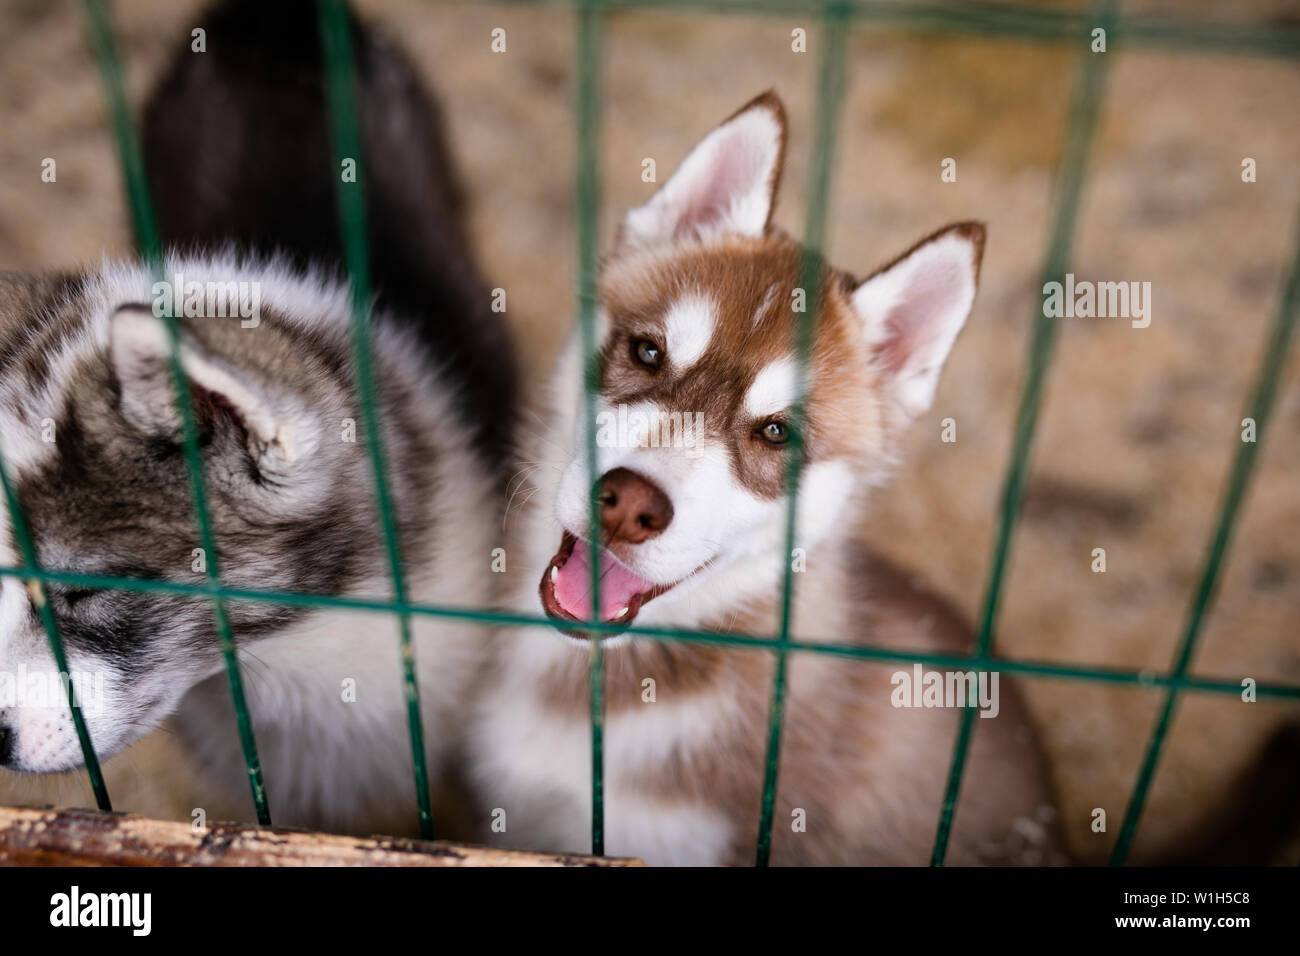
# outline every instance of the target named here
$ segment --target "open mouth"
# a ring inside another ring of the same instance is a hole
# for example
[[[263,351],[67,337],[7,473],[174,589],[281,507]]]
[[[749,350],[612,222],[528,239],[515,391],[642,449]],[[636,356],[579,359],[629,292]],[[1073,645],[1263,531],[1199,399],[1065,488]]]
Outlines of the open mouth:
[[[544,611],[554,620],[578,623],[591,622],[593,613],[591,587],[591,546],[567,531],[563,534],[560,548],[548,565],[542,577],[539,590]],[[647,602],[671,589],[675,584],[661,585],[645,580],[620,563],[606,548],[599,550],[600,609],[599,622],[629,626]],[[565,628],[565,633],[586,640],[594,632]],[[601,636],[613,636],[607,631],[601,631]]]

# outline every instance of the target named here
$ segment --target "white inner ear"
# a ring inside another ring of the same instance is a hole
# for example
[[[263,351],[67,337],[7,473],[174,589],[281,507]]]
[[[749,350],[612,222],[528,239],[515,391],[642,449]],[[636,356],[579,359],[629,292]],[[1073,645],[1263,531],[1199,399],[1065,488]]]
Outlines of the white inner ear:
[[[703,239],[726,233],[755,237],[763,235],[771,212],[784,132],[782,118],[771,105],[760,102],[713,130],[696,146],[650,202],[627,213],[620,239],[630,244],[648,244],[693,238]]]
[[[165,322],[145,306],[129,305],[118,309],[111,319],[110,354],[120,388],[122,413],[136,426],[151,433],[175,436],[180,432],[181,420],[176,403],[176,392],[170,363],[171,341]],[[273,452],[289,463],[296,457],[295,445],[288,427],[279,423],[267,399],[232,371],[182,339],[180,354],[182,367],[189,381],[205,391],[219,396],[235,410],[255,447],[251,449],[257,459]]]
[[[890,267],[863,282],[852,294],[852,305],[864,324],[880,370],[892,389],[894,399],[908,417],[914,418],[928,410],[933,400],[941,369],[972,307],[976,289],[979,240],[967,230],[955,228],[933,238]]]

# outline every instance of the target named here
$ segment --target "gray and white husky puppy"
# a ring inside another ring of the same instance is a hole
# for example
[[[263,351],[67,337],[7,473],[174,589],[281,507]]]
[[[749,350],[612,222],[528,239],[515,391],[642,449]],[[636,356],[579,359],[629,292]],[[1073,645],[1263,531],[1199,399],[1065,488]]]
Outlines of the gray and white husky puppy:
[[[178,250],[166,262],[199,437],[208,504],[223,582],[228,586],[388,599],[392,591],[351,356],[350,295],[338,265],[337,172],[330,148],[315,5],[295,2],[267,5],[225,2],[205,19],[209,53],[180,55],[146,108],[144,147],[164,238]],[[377,308],[372,339],[378,411],[411,601],[487,606],[515,377],[506,329],[490,310],[460,225],[459,203],[436,109],[397,50],[355,21],[361,129],[372,175],[365,180]],[[203,584],[203,561],[169,363],[170,336],[154,308],[160,290],[145,265],[107,262],[95,268],[52,276],[0,275],[0,449],[43,568]],[[231,600],[229,607],[275,821],[351,832],[410,829],[415,807],[396,621],[392,616]],[[50,585],[47,590],[97,753],[110,757],[172,716],[183,745],[232,799],[250,801],[211,605],[189,597]],[[33,595],[18,576],[0,577],[0,671],[14,692],[0,702],[0,767],[27,772],[65,771],[83,759]],[[434,778],[443,782],[485,642],[481,629],[419,615],[413,622],[427,749]],[[13,518],[0,504],[0,567],[22,565]],[[241,306],[212,314],[211,291]]]

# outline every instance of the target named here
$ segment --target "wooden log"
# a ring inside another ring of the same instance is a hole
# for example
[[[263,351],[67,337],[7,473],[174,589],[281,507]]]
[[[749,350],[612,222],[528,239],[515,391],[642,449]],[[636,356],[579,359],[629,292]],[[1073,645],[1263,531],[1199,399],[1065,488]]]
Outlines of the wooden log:
[[[481,867],[550,866],[644,866],[640,860],[526,852],[457,844],[392,838],[357,838],[284,828],[261,828],[235,824],[214,824],[198,830],[186,823],[152,819],[135,815],[74,809],[0,807],[0,866],[460,866]]]

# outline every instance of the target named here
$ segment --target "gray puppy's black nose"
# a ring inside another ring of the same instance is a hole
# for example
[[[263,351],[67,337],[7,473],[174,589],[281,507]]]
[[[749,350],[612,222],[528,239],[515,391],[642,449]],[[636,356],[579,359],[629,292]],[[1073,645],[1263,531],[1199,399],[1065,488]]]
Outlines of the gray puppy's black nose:
[[[12,755],[13,745],[13,732],[6,726],[0,723],[0,767],[7,766]]]

